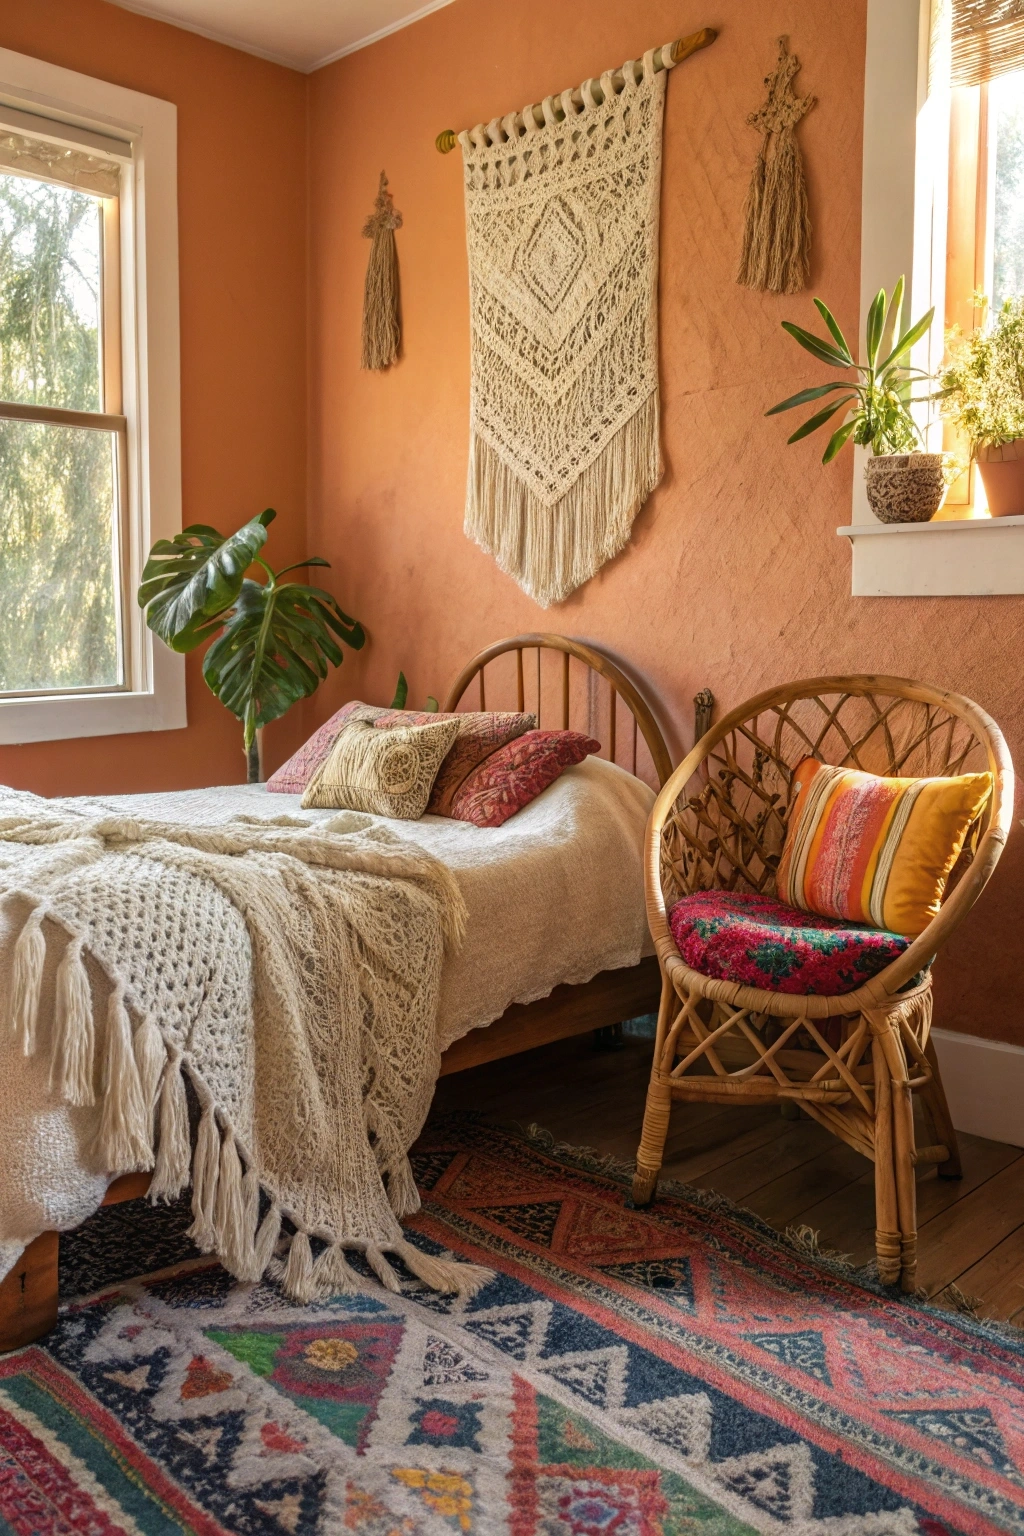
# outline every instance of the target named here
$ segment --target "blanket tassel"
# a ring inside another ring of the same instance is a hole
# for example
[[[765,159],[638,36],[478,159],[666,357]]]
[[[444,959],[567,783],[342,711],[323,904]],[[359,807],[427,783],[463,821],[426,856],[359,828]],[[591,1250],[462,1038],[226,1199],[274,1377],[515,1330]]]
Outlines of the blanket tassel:
[[[313,1278],[313,1264],[311,1247],[308,1235],[300,1229],[293,1234],[287,1262],[282,1279],[282,1285],[286,1295],[297,1304],[304,1305],[316,1298],[316,1288]]]
[[[131,1025],[122,989],[118,986],[110,995],[107,1013],[106,1070],[100,1127],[96,1140],[96,1150],[108,1172],[122,1173],[153,1167],[150,1112],[146,1104],[133,1048]]]
[[[156,1166],[149,1193],[151,1202],[175,1200],[189,1181],[191,1149],[187,1099],[181,1069],[182,1054],[176,1050],[167,1063],[159,1103],[159,1138]]]
[[[95,1103],[94,1078],[95,1052],[95,1031],[91,990],[84,962],[82,940],[74,937],[69,941],[57,971],[55,1006],[55,1025],[49,1089],[59,1095],[64,1102],[77,1107],[92,1107]]]
[[[255,1240],[254,1267],[260,1277],[265,1273],[274,1256],[281,1231],[281,1211],[275,1202],[271,1207],[260,1226]]]
[[[11,1027],[26,1057],[33,1056],[35,1049],[41,987],[46,951],[45,940],[41,926],[44,914],[42,907],[36,907],[24,924],[14,949],[12,965],[11,996]]]
[[[382,1250],[378,1247],[368,1244],[365,1249],[365,1257],[367,1262],[385,1288],[396,1294],[400,1294],[401,1290],[399,1278],[394,1269],[388,1262]]]
[[[417,1212],[420,1208],[421,1202],[408,1157],[403,1155],[400,1160],[389,1172],[387,1187],[388,1200],[394,1213],[400,1220]]]
[[[319,1294],[324,1297],[341,1294],[350,1294],[359,1289],[360,1278],[347,1262],[342,1244],[335,1244],[325,1249],[313,1264],[313,1279]]]
[[[443,1294],[452,1294],[468,1298],[476,1294],[493,1276],[493,1271],[482,1266],[437,1258],[424,1252],[405,1239],[392,1245],[391,1250],[401,1259],[408,1269],[430,1289]]]
[[[133,1048],[147,1113],[151,1117],[157,1105],[160,1088],[161,1078],[167,1064],[168,1052],[162,1035],[151,1017],[147,1013],[135,1032]]]
[[[225,1134],[221,1145],[214,1220],[217,1253],[228,1270],[241,1280],[253,1279],[254,1254],[253,1243],[255,1226],[251,1206],[252,1180],[247,1190],[243,1190],[243,1172],[233,1133],[229,1130]]]
[[[194,1220],[187,1234],[203,1253],[213,1252],[217,1241],[214,1220],[215,1216],[220,1154],[220,1137],[212,1105],[208,1105],[203,1111],[199,1125],[192,1167],[192,1209]]]

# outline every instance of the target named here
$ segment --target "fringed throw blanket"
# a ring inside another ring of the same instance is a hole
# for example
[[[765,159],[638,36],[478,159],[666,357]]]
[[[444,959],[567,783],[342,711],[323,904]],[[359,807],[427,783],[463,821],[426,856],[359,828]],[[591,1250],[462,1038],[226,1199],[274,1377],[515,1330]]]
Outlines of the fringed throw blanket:
[[[494,556],[500,567],[543,607],[566,598],[626,545],[637,512],[660,478],[657,324],[657,280],[662,120],[666,73],[654,69],[654,53],[623,67],[624,85],[617,96],[610,75],[582,85],[583,109],[576,108],[569,91],[543,102],[544,126],[537,128],[532,108],[523,110],[526,133],[518,134],[511,117],[462,133],[471,302],[472,388],[466,532]]]
[[[435,1026],[442,953],[461,937],[465,906],[446,866],[351,812],[314,827],[291,820],[195,827],[84,813],[11,792],[0,800],[0,894],[7,926],[17,933],[6,975],[6,1027],[28,1056],[47,1053],[52,1093],[70,1105],[97,1107],[93,1165],[111,1175],[153,1168],[152,1196],[173,1198],[192,1181],[195,1241],[243,1280],[275,1267],[292,1299],[305,1301],[355,1284],[344,1250],[358,1248],[387,1287],[399,1283],[385,1255],[398,1254],[430,1287],[472,1292],[485,1272],[427,1257],[403,1240],[399,1219],[419,1206],[406,1154],[425,1118],[440,1063]],[[193,1151],[185,1076],[198,1098],[200,1117]]]

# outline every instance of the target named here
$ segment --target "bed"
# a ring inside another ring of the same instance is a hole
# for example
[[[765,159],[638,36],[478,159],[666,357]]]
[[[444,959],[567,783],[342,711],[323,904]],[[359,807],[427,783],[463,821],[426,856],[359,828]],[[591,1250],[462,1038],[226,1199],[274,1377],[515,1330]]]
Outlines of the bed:
[[[445,710],[511,708],[533,710],[542,726],[583,729],[602,742],[602,753],[568,772],[501,829],[483,829],[430,816],[417,823],[390,823],[453,870],[469,911],[466,939],[458,955],[445,960],[438,1017],[442,1075],[650,1012],[657,1004],[660,978],[646,929],[642,893],[642,835],[655,793],[672,771],[669,755],[651,708],[621,667],[595,647],[557,635],[531,634],[500,642],[474,657],[456,679],[442,705]],[[15,1347],[43,1333],[55,1321],[58,1232],[50,1229],[31,1242],[0,1287],[0,1350]],[[297,797],[268,794],[262,786],[229,787],[156,796],[93,797],[92,803],[128,814],[214,825],[241,814],[257,820],[298,811]],[[75,1226],[83,1209],[140,1196],[148,1188],[148,1174],[130,1174],[52,1211],[53,1228]],[[6,1107],[0,1092],[0,1114],[31,1116],[31,1095],[8,1074]],[[557,927],[549,920],[552,909],[561,915]]]

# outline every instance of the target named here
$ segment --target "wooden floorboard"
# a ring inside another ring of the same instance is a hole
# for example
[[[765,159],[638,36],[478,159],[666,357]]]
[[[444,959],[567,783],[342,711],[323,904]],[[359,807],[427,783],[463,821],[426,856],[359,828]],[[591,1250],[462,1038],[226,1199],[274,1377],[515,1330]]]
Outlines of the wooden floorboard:
[[[717,1191],[751,1209],[780,1229],[805,1224],[818,1232],[821,1247],[847,1253],[857,1263],[867,1262],[874,1252],[873,1175],[870,1164],[810,1119],[784,1120],[775,1106],[725,1109],[713,1104],[675,1105],[666,1150],[664,1176]],[[627,1039],[620,1051],[595,1051],[589,1037],[577,1037],[449,1076],[439,1083],[433,1114],[470,1109],[496,1120],[539,1124],[561,1140],[632,1160],[639,1137],[651,1055],[650,1042]],[[918,1186],[921,1282],[938,1300],[951,1283],[979,1301],[983,1315],[1024,1321],[1024,1150],[966,1134],[960,1138],[965,1176],[960,1180],[939,1179],[933,1166],[921,1170]]]

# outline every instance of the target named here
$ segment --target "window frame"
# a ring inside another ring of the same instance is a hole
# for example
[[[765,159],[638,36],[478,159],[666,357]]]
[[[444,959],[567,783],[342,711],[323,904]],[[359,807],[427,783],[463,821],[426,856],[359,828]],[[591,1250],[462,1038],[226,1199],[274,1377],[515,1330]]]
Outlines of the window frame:
[[[901,272],[908,274],[910,311],[915,319],[934,305],[939,321],[913,351],[914,364],[934,373],[943,356],[946,283],[951,89],[941,78],[942,30],[949,20],[949,0],[867,0],[861,239],[861,336],[872,297],[881,286],[889,289]],[[865,450],[855,449],[851,523],[837,530],[852,546],[852,592],[853,596],[924,597],[1024,594],[1024,517],[970,518],[959,505],[926,524],[880,525],[867,502],[863,473]],[[943,424],[938,418],[929,424],[925,446],[931,451],[942,450]],[[939,60],[939,69],[929,89],[929,60]]]
[[[155,641],[134,599],[147,551],[155,540],[181,531],[180,363],[176,161],[177,111],[173,104],[0,48],[0,113],[16,130],[18,112],[49,120],[55,138],[89,147],[90,133],[126,146],[116,221],[104,217],[104,413],[72,412],[3,403],[0,415],[116,430],[119,438],[119,602],[123,679],[118,687],[0,696],[0,745],[186,727],[184,659]],[[116,363],[109,347],[117,334]]]

